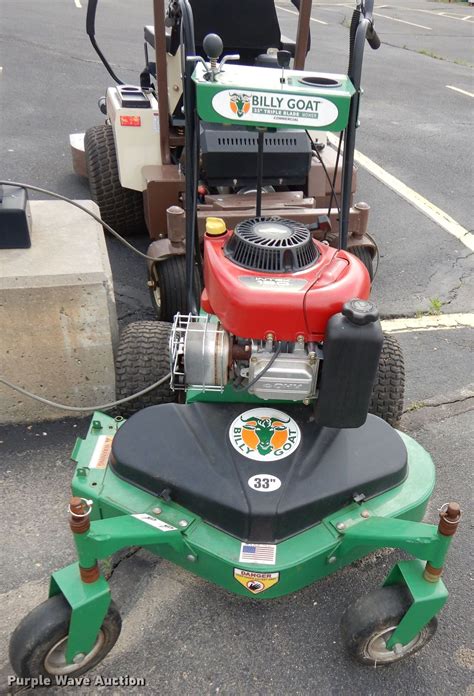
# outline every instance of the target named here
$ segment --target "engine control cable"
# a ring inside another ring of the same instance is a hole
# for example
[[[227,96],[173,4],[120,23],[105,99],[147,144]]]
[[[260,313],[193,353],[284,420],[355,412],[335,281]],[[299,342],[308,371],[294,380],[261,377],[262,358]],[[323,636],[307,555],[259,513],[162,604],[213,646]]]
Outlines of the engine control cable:
[[[259,373],[254,379],[245,385],[241,386],[240,384],[236,385],[233,385],[233,389],[238,392],[248,391],[256,382],[258,382],[274,363],[281,351],[281,342],[278,342],[278,344],[273,355],[267,364]]]
[[[335,177],[332,181],[326,166],[317,147],[314,147],[314,144],[312,142],[312,151],[316,156],[323,169],[324,173],[329,184],[331,190],[331,194],[329,206],[328,211],[328,217],[330,214],[333,199],[335,201],[336,207],[340,218],[340,207],[337,195],[335,189]],[[337,168],[335,171],[337,172]],[[309,138],[309,132],[308,135]]]
[[[335,192],[335,188],[341,151],[343,138],[343,132],[341,131],[339,138],[339,140],[336,157],[334,172],[333,178],[331,186],[331,196],[329,201],[328,210],[328,214],[329,216],[332,205],[333,197],[336,202],[336,206],[339,212],[340,217],[340,208]]]

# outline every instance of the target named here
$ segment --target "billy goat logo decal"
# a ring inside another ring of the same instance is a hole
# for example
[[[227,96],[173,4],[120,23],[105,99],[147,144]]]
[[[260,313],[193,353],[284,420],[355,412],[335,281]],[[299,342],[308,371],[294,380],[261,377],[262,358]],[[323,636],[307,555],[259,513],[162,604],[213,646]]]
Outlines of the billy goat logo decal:
[[[234,113],[240,118],[242,117],[250,111],[251,103],[249,95],[238,93],[232,93],[229,95],[230,103],[230,107],[233,113]]]
[[[286,414],[271,408],[255,408],[238,416],[231,425],[229,432],[230,441],[234,448],[247,458],[259,461],[270,461],[283,458],[289,455],[298,447],[301,437],[299,428],[296,422]]]

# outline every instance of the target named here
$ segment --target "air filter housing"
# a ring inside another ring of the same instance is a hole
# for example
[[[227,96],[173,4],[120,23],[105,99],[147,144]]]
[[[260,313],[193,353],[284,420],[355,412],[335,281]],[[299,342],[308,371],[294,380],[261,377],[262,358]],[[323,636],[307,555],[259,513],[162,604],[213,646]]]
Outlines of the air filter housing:
[[[283,219],[279,217],[259,217],[243,221],[236,226],[233,234],[225,245],[224,253],[232,262],[247,269],[270,273],[290,273],[307,268],[315,263],[319,255],[318,249],[313,241],[310,230],[304,225],[291,220]]]

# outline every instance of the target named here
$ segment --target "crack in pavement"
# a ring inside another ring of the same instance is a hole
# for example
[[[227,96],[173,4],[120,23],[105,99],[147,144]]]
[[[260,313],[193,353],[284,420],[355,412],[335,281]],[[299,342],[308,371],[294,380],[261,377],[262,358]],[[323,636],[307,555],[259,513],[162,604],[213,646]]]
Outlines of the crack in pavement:
[[[11,41],[24,44],[31,47],[43,50],[45,51],[64,58],[86,63],[90,63],[98,65],[103,65],[100,60],[91,59],[71,54],[34,41],[14,36],[8,36],[5,34],[0,33],[0,39],[3,41]],[[129,66],[124,66],[120,64],[110,63],[112,67],[131,72],[135,72],[137,71]]]
[[[408,47],[407,45],[400,46],[400,45],[391,43],[385,39],[384,39],[382,43],[391,47],[415,53],[426,57],[461,66],[470,68],[474,67],[474,64],[467,61],[463,59],[454,59],[442,56],[434,55],[430,55],[427,53],[421,53],[420,50]],[[430,36],[438,36],[435,34],[430,34]]]
[[[402,412],[402,415],[417,412],[423,409],[428,408],[436,408],[453,404],[460,403],[474,399],[474,391],[462,396],[458,398],[454,398],[445,400],[438,400],[434,398],[419,402],[415,402],[410,406]]]
[[[130,548],[113,562],[111,563],[111,567],[109,571],[104,571],[104,576],[108,582],[110,581],[116,570],[123,562],[134,556],[138,553],[142,547],[139,546],[135,547]],[[120,554],[123,552],[117,552]]]

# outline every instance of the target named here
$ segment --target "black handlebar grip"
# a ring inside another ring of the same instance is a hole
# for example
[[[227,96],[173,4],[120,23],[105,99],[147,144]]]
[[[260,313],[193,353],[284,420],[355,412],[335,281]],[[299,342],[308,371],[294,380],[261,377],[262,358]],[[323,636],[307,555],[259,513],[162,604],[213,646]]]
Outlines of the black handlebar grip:
[[[86,33],[90,36],[94,36],[95,32],[95,19],[98,0],[88,0],[87,12],[86,19]]]
[[[381,43],[380,39],[377,33],[373,27],[373,25],[367,32],[367,33],[366,37],[369,44],[372,49],[376,50],[380,47]]]

